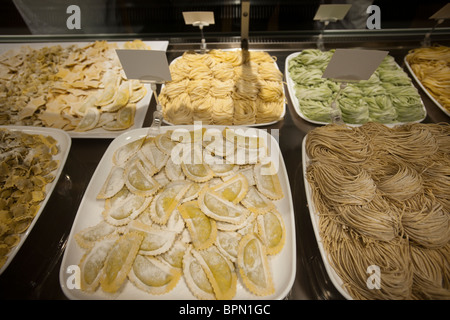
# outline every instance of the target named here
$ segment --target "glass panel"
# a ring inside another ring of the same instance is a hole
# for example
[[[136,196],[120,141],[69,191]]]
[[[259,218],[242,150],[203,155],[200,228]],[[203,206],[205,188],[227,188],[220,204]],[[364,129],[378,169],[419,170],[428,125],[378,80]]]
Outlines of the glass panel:
[[[182,36],[198,34],[198,28],[184,25],[182,11],[213,11],[215,16],[215,24],[207,27],[204,33],[227,35],[240,35],[241,0],[196,1],[178,0],[76,0],[79,10],[80,24],[79,28],[69,28],[67,23],[73,23],[77,13],[67,8],[75,1],[69,0],[2,0],[2,9],[0,13],[0,35],[35,34],[39,35],[50,34],[150,34],[162,36]],[[436,22],[428,18],[446,4],[447,0],[410,1],[405,2],[385,0],[252,0],[250,10],[250,37],[261,32],[275,34],[281,34],[287,32],[317,31],[323,28],[323,23],[312,21],[320,4],[337,4],[348,3],[353,5],[343,20],[329,23],[326,30],[368,30],[367,21],[375,11],[366,12],[369,6],[376,5],[380,10],[378,27],[382,29],[397,29],[432,28]],[[450,20],[441,23],[438,28],[450,28]]]

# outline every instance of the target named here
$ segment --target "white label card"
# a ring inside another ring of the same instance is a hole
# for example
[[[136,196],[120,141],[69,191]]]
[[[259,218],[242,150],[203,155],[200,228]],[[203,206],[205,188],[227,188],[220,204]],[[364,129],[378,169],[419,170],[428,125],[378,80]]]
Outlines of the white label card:
[[[191,12],[183,12],[183,16],[186,24],[198,25],[202,25],[207,26],[215,23],[214,18],[214,12],[206,11],[193,12],[195,11]]]
[[[388,53],[388,51],[354,49],[353,49],[336,49],[335,52],[331,58],[329,63],[322,76],[322,78],[327,78],[339,81],[355,81],[368,80]]]
[[[352,5],[350,4],[323,4],[325,5],[320,5],[313,19],[313,20],[326,21],[336,21],[341,20],[345,17],[349,10]]]
[[[444,19],[449,19],[450,17],[450,3],[447,3],[447,4],[430,17],[429,19],[433,19],[437,20]]]
[[[145,82],[152,82],[161,83],[171,80],[171,75],[165,51],[149,50],[141,50],[115,49],[127,79],[136,79]]]

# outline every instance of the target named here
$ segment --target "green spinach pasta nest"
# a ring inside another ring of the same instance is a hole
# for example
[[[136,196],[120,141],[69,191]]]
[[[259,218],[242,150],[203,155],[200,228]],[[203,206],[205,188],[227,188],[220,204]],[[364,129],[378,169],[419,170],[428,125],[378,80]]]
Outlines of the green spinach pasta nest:
[[[423,120],[426,114],[418,91],[413,85],[409,77],[396,63],[393,57],[388,55],[368,80],[348,84],[341,92],[337,100],[337,104],[340,109],[343,121],[349,124],[363,124],[369,122],[376,122],[386,124],[413,122]],[[307,49],[288,61],[288,73],[294,84],[293,88],[299,104],[299,110],[307,119],[327,123],[331,123],[331,104],[339,90],[339,83],[321,77],[335,50],[323,52],[317,49]]]

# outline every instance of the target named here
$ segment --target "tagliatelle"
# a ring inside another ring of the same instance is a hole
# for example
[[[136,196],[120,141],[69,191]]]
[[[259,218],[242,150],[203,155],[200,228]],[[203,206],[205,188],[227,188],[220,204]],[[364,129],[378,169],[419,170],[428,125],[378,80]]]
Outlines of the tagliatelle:
[[[411,50],[406,57],[406,59],[417,78],[438,102],[448,111],[450,111],[450,48],[445,46],[433,46],[431,47],[424,47]]]
[[[276,66],[273,58],[267,52],[251,51],[231,51],[213,50],[206,54],[199,54],[187,52],[173,62],[170,66],[172,81],[167,82],[161,91],[159,98],[163,107],[164,119],[173,124],[191,124],[195,121],[201,121],[205,124],[234,125],[244,125],[266,123],[279,120],[283,115],[285,101],[282,78],[282,74]]]

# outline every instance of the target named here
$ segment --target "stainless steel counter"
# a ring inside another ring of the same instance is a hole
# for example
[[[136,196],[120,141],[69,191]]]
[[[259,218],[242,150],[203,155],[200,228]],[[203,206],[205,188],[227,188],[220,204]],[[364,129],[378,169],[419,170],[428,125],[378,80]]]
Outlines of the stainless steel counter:
[[[105,151],[111,142],[111,139],[72,139],[71,149],[61,176],[53,193],[39,219],[22,247],[10,265],[0,277],[0,299],[66,299],[59,285],[59,271],[64,250],[79,205],[90,179]],[[305,135],[317,126],[300,118],[295,111],[285,88],[288,104],[284,120],[261,129],[279,129],[279,143],[286,166],[292,192],[296,229],[297,266],[295,282],[290,293],[286,298],[295,300],[312,299],[343,299],[328,277],[317,246],[308,210],[303,182],[301,144]],[[409,49],[419,46],[419,41],[402,41],[378,42],[368,41],[355,43],[345,42],[332,42],[333,47],[365,47],[387,50],[396,60],[400,66],[404,67],[403,58]],[[314,42],[287,42],[283,43],[250,43],[250,49],[266,50],[276,57],[279,68],[284,72],[285,60],[288,55],[306,48],[315,48]],[[449,122],[449,118],[419,89],[427,111],[426,123]],[[195,43],[170,45],[167,52],[169,62],[176,58],[186,50],[199,48]],[[209,43],[207,48],[226,48],[239,47],[239,41],[230,43]],[[156,106],[153,98],[144,121],[144,127],[151,125],[152,114]],[[326,45],[326,49],[332,48]]]

